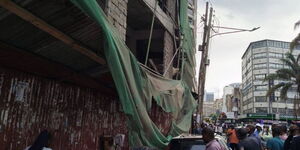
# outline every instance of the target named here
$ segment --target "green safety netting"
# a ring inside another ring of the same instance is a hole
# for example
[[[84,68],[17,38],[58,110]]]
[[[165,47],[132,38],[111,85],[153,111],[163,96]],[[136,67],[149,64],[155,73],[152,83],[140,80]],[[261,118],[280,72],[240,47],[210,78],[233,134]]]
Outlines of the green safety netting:
[[[72,0],[72,2],[90,17],[96,21],[102,29],[105,37],[105,54],[108,67],[109,67],[114,80],[124,113],[126,114],[128,119],[127,123],[129,134],[128,136],[130,147],[143,146],[147,146],[155,148],[162,149],[167,145],[171,137],[176,136],[182,133],[187,133],[191,125],[191,120],[192,114],[197,104],[191,94],[191,89],[188,85],[190,81],[166,79],[158,75],[153,73],[138,63],[137,59],[135,57],[130,51],[123,40],[121,40],[116,29],[109,23],[104,12],[95,0]],[[171,129],[167,136],[163,135],[158,128],[150,118],[148,112],[150,111],[152,100],[155,100],[156,102],[164,111],[172,114],[172,124]],[[192,65],[192,61],[191,45],[187,43],[185,49],[188,58],[183,66],[187,70],[191,69],[186,66]],[[187,0],[181,0],[182,6],[187,7]],[[185,78],[194,78],[189,75],[184,75]],[[180,24],[185,24],[187,18]],[[184,42],[188,42],[188,38],[185,38]],[[186,34],[191,36],[191,32]],[[187,30],[187,26],[183,30]],[[190,70],[189,74],[192,73]]]
[[[185,82],[188,87],[194,91],[196,91],[195,85],[195,73],[196,75],[195,66],[196,66],[195,59],[195,46],[194,35],[190,26],[188,16],[188,1],[186,0],[181,0],[180,3],[180,29],[181,33],[183,36],[182,46],[182,50],[184,54],[184,60],[183,58],[181,77],[182,81]]]

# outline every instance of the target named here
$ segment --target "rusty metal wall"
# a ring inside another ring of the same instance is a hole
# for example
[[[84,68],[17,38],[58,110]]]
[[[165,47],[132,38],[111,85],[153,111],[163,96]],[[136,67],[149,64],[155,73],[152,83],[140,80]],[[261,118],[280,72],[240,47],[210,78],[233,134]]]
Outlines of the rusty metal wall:
[[[105,96],[96,91],[62,83],[53,80],[45,79],[28,74],[0,68],[0,150],[22,150],[27,146],[31,144],[41,130],[46,129],[52,132],[53,136],[51,143],[51,147],[55,150],[99,150],[99,138],[103,135],[109,135],[113,136],[119,133],[126,135],[125,140],[125,147],[128,147],[127,137],[126,120],[125,116],[121,111],[120,105],[116,99],[111,97]]]

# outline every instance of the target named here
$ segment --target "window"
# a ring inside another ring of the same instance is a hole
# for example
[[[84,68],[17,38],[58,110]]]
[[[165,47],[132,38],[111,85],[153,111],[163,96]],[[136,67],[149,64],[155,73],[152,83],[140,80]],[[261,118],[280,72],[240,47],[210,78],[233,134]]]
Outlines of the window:
[[[260,69],[267,68],[267,64],[255,64],[254,67],[254,69]]]
[[[249,83],[251,83],[252,79],[251,81],[251,78],[248,78],[245,83],[246,83],[247,86]]]
[[[252,102],[252,98],[247,98],[249,99],[246,99],[243,103],[244,106],[251,103]]]
[[[283,64],[271,63],[269,64],[269,68],[275,69],[279,69],[283,68]]]
[[[268,111],[267,107],[257,107],[256,109],[256,113],[264,114],[268,113]]]
[[[285,64],[284,66],[283,64],[283,68],[287,69],[291,69],[291,67]]]
[[[277,97],[277,102],[284,103],[286,102],[286,100],[279,97]]]
[[[285,114],[286,113],[286,109],[284,108],[278,108],[278,112],[281,114]]]
[[[274,53],[270,52],[269,55],[269,57],[276,58],[283,58],[283,54],[279,53]]]
[[[267,53],[258,53],[254,54],[253,58],[255,59],[262,58],[266,58],[267,57]]]
[[[256,96],[255,99],[256,102],[266,102],[267,100],[268,99],[264,96]]]
[[[250,73],[252,69],[251,68],[247,68],[245,72],[245,76],[249,75],[247,74]]]
[[[259,90],[257,91],[264,90],[268,90],[268,86],[266,85],[256,85],[255,88],[255,90]]]
[[[282,48],[282,42],[277,41],[276,43],[276,47],[281,48]]]
[[[286,102],[292,104],[290,103],[294,103],[294,99],[292,98],[288,98],[286,101]]]
[[[294,110],[292,109],[287,109],[287,114],[294,114]]]
[[[255,80],[261,80],[265,79],[266,75],[267,74],[257,74],[254,76]]]
[[[246,110],[245,109],[244,114],[250,113],[254,112],[253,111],[251,108]]]
[[[266,47],[266,41],[259,41],[261,42],[257,42],[253,43],[252,48],[254,49],[255,48]]]
[[[273,47],[280,48],[289,49],[289,43],[287,42],[273,41],[268,41],[268,45],[269,47]]]
[[[283,43],[283,48],[285,49],[289,49],[290,47],[289,43],[285,43],[287,42]]]

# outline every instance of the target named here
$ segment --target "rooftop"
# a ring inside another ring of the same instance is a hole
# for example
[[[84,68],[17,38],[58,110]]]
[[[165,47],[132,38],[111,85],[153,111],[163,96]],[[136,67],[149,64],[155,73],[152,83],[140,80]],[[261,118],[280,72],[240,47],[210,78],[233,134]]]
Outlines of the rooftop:
[[[278,47],[282,48],[289,49],[289,46],[290,42],[282,41],[278,40],[264,39],[266,40],[262,40],[251,42],[242,56],[243,59],[245,55],[246,55],[252,45],[253,46],[255,44],[263,42],[273,41],[274,42],[286,43],[287,44],[282,44]],[[260,45],[263,47],[275,47],[277,46],[273,46],[266,44],[264,45]],[[295,50],[300,50],[300,45],[296,47]]]

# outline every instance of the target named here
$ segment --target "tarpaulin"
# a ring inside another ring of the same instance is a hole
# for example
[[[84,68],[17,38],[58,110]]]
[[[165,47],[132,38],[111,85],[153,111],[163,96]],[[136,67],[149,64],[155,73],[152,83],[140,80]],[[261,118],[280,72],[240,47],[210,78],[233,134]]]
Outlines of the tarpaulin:
[[[197,104],[191,94],[191,89],[187,84],[192,81],[174,80],[166,79],[161,76],[151,72],[142,65],[140,65],[123,40],[119,36],[117,30],[109,23],[105,14],[101,8],[95,0],[72,0],[72,2],[90,17],[97,22],[103,31],[105,42],[105,46],[104,50],[107,64],[110,69],[124,112],[127,116],[128,120],[127,124],[129,132],[129,143],[131,147],[140,146],[147,146],[155,148],[162,149],[167,145],[171,137],[189,131],[191,124],[191,120],[192,114]],[[150,118],[148,112],[151,108],[152,100],[155,100],[156,102],[164,111],[172,114],[172,126],[168,136],[163,135],[158,127],[153,122]],[[190,43],[188,43],[185,50],[184,50],[188,57],[195,57],[189,54]],[[188,76],[184,74],[184,78],[189,78],[193,72],[189,72]],[[193,62],[189,60],[186,60],[187,66],[192,64]],[[183,0],[181,2],[187,7],[187,1]],[[189,39],[185,38],[186,43]],[[183,67],[187,70],[190,68]],[[187,35],[192,33],[186,33]]]

